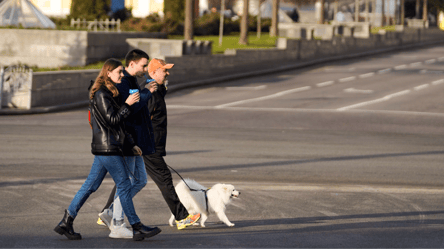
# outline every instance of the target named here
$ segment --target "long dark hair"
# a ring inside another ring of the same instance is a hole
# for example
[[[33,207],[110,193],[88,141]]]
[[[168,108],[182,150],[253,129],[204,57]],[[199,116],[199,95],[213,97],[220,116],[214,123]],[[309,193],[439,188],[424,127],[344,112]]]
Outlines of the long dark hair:
[[[106,87],[107,89],[113,93],[113,97],[117,97],[119,94],[114,82],[108,77],[108,72],[110,72],[120,66],[123,66],[121,62],[118,60],[113,58],[109,58],[104,64],[98,76],[95,81],[90,90],[90,99],[93,99],[95,93],[99,90],[102,85]]]

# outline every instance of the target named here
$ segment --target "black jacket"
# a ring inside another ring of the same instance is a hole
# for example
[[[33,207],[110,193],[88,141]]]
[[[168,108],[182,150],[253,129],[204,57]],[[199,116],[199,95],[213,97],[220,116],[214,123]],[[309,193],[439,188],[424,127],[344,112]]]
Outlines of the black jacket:
[[[130,89],[139,89],[140,97],[139,102],[132,105],[131,108],[132,112],[130,116],[125,121],[125,125],[127,130],[131,135],[135,141],[137,145],[142,149],[143,155],[147,155],[155,153],[153,129],[151,124],[150,115],[147,105],[148,99],[150,99],[152,96],[151,92],[146,88],[140,89],[136,77],[129,75],[124,69],[124,76],[121,82],[116,86],[119,91],[121,98],[119,103],[123,105],[123,102],[128,98]]]
[[[125,130],[124,124],[123,120],[130,115],[131,111],[130,107],[126,104],[119,106],[119,97],[113,98],[112,93],[105,87],[101,87],[95,94],[92,100],[90,101],[91,119],[93,135],[92,139],[91,148],[92,154],[97,155],[118,155],[122,156],[122,152],[125,155],[133,155],[131,150],[136,144],[130,135]]]
[[[165,157],[166,153],[165,146],[166,148],[167,128],[167,110],[165,100],[165,96],[167,93],[167,89],[163,83],[162,85],[158,85],[158,90],[154,92],[152,97],[148,101],[148,108],[151,115],[151,119],[153,127],[156,153],[157,154]]]

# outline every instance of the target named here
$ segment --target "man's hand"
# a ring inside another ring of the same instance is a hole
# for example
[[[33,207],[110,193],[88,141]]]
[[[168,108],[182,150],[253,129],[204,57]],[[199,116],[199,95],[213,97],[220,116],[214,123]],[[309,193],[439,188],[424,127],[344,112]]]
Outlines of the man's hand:
[[[157,91],[158,87],[157,83],[153,81],[154,82],[150,82],[150,83],[145,85],[145,88],[150,89],[148,90],[152,93],[156,91]]]
[[[141,156],[142,154],[142,152],[140,148],[136,145],[132,148],[132,150],[134,153],[134,155]]]

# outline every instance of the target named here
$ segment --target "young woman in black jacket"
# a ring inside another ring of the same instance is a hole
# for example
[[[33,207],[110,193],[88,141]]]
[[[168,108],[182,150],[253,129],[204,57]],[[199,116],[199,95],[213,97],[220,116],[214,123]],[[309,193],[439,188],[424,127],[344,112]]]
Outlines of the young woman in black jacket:
[[[135,211],[132,199],[134,192],[131,182],[129,169],[126,167],[123,155],[130,153],[140,155],[141,151],[132,138],[125,130],[123,121],[131,112],[130,106],[137,102],[140,98],[139,94],[133,94],[128,97],[123,105],[119,107],[119,93],[115,85],[121,82],[123,68],[120,61],[113,59],[109,59],[105,63],[95,82],[90,91],[91,107],[91,120],[93,133],[92,144],[92,152],[95,156],[91,170],[85,182],[75,196],[60,223],[56,226],[54,230],[61,235],[65,235],[68,239],[73,240],[81,239],[81,235],[73,230],[73,222],[79,210],[89,197],[91,193],[95,192],[101,184],[108,171],[117,185],[117,193],[120,198],[121,205],[133,229],[133,240],[141,240],[158,234],[162,231],[158,227],[151,228],[143,225],[140,220]]]

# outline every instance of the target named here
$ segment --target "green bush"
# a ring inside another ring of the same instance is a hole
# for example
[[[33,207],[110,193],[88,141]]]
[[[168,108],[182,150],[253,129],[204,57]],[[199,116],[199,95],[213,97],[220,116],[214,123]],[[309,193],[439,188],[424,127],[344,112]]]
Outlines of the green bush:
[[[219,35],[220,14],[216,13],[211,13],[202,16],[194,21],[194,35],[198,36],[215,35]],[[234,21],[229,18],[224,18],[224,35],[229,34],[233,32],[240,32],[240,19]],[[253,16],[249,16],[249,31],[253,32],[257,32],[257,18]],[[269,27],[271,24],[271,19],[262,19],[261,24],[261,31],[265,32],[269,32]]]
[[[143,18],[135,18],[133,17],[128,19],[122,23],[121,28],[124,31],[152,32],[163,32],[169,34],[183,34],[183,24],[179,23],[179,22],[172,19],[167,18],[162,20],[158,14],[153,14]]]
[[[185,17],[185,0],[164,0],[164,11],[166,19],[171,19],[175,21],[182,22],[184,21]]]
[[[81,19],[85,18],[86,20],[103,19],[109,18],[107,14],[110,10],[110,0],[72,0],[70,14],[68,19],[74,18],[75,19],[79,18]]]

